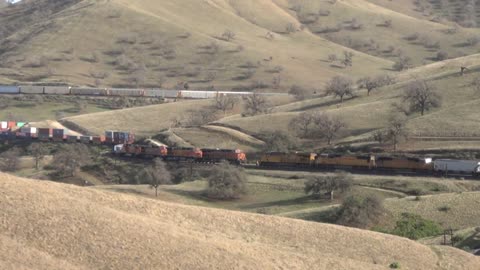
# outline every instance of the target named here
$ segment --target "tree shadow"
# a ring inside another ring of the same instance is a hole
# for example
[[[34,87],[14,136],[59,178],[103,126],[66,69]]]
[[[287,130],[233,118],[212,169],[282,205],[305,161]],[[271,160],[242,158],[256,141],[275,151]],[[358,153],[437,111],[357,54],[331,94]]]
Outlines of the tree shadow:
[[[310,195],[306,196],[284,200],[274,201],[259,203],[255,203],[246,205],[239,207],[240,209],[245,210],[253,209],[258,208],[265,208],[275,206],[288,206],[300,204],[303,204],[314,201],[320,201],[318,202],[328,201],[328,200],[320,198],[320,200],[317,196]]]

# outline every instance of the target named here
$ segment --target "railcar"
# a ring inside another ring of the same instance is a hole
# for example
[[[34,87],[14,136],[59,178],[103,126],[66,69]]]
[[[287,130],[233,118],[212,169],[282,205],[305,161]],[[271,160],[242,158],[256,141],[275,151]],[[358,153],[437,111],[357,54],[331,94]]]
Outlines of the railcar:
[[[44,94],[44,90],[45,88],[44,86],[26,85],[20,85],[19,88],[19,93],[26,94]]]
[[[238,149],[220,149],[216,148],[218,149],[201,149],[201,150],[203,154],[203,161],[216,163],[225,160],[231,163],[238,164],[242,164],[246,162],[246,155],[242,150]]]
[[[73,87],[70,89],[70,93],[73,95],[84,95],[103,96],[107,96],[108,94],[108,92],[106,88],[87,88]]]
[[[433,161],[434,169],[435,173],[440,175],[455,174],[466,174],[478,177],[480,176],[480,161],[476,160],[464,160],[442,159],[438,159]]]
[[[145,96],[145,90],[143,89],[132,89],[114,88],[110,88],[108,89],[107,90],[107,95],[112,96],[125,96],[138,97]]]
[[[186,147],[167,147],[167,154],[165,157],[166,160],[194,160],[199,161],[202,159],[203,155],[202,151],[198,148]]]
[[[44,89],[44,94],[59,95],[69,95],[71,90],[69,86],[45,86]]]
[[[371,155],[347,156],[343,155],[329,154],[321,154],[316,157],[315,163],[315,167],[321,168],[336,169],[373,169],[376,167],[375,162],[375,156]]]
[[[12,86],[4,85],[0,85],[0,94],[18,94],[20,91],[18,86]]]
[[[293,166],[304,167],[308,167],[313,165],[315,161],[317,155],[314,153],[310,153],[294,152],[290,153],[280,152],[269,152],[261,155],[259,162],[258,161],[259,166],[278,167]]]
[[[431,158],[408,158],[386,157],[376,157],[376,167],[380,169],[406,170],[411,171],[420,171],[427,172],[433,170],[433,164]]]

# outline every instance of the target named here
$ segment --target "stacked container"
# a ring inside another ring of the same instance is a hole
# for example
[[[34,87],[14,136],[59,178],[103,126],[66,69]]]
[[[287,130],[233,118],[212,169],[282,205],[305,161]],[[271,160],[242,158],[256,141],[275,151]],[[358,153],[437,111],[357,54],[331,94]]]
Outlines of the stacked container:
[[[64,129],[53,129],[53,137],[52,135],[53,141],[63,141],[64,139],[65,134],[64,133]]]
[[[78,136],[68,135],[66,138],[67,142],[75,143],[75,142],[79,141],[79,137]]]
[[[114,142],[113,137],[114,137],[113,133],[115,132],[111,131],[105,131],[105,142],[108,143],[112,143]]]
[[[92,138],[91,136],[80,136],[80,142],[85,143],[90,143],[92,139]]]
[[[50,128],[38,128],[38,139],[44,141],[49,141],[53,134],[53,130]]]
[[[8,122],[4,121],[3,120],[0,124],[0,131],[4,131],[8,130]]]
[[[92,142],[95,144],[100,144],[104,143],[106,138],[104,137],[106,136],[93,136],[92,138]]]

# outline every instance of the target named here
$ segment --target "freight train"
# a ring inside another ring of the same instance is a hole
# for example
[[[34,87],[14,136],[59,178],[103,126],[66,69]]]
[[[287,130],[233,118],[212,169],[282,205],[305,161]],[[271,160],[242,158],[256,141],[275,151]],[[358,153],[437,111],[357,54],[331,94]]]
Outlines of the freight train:
[[[253,92],[237,92],[215,91],[187,90],[175,90],[153,89],[138,89],[116,88],[89,88],[81,87],[59,86],[47,86],[25,85],[14,86],[0,85],[0,94],[31,94],[54,95],[68,95],[91,96],[112,96],[141,97],[173,98],[196,99],[207,99],[230,95],[233,96],[242,96],[251,95]],[[286,95],[288,94],[270,93],[266,93],[262,95]]]
[[[388,172],[403,173],[407,172],[415,174],[444,176],[455,175],[480,177],[480,161],[474,160],[441,159],[423,158],[393,157],[378,155],[353,155],[323,154],[299,152],[270,152],[262,153],[257,163],[258,168],[297,169],[360,171],[370,173]],[[223,160],[240,165],[247,164],[247,155],[241,149],[195,148],[188,148],[134,144],[135,138],[134,133],[122,131],[106,131],[104,135],[98,136],[88,136],[69,134],[69,130],[33,127],[23,122],[1,121],[0,126],[0,139],[6,140],[23,139],[34,139],[42,141],[67,142],[78,142],[92,144],[102,144],[113,145],[113,154],[135,157],[158,157],[168,161],[189,161],[205,163],[217,163]]]
[[[377,155],[359,155],[355,156],[351,155],[325,154],[294,152],[289,153],[279,152],[263,153],[257,163],[258,167],[275,168],[307,168],[314,169],[347,170],[361,171],[374,173],[377,172],[404,172],[420,174],[428,174],[441,176],[456,175],[472,176],[476,178],[480,177],[480,161],[474,160],[441,159],[423,158],[391,157]]]

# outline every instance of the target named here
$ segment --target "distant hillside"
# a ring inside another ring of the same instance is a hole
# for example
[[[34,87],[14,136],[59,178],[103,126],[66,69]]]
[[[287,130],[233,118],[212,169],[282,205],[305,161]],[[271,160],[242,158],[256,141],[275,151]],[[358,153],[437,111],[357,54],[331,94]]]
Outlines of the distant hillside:
[[[82,0],[55,1],[51,0],[25,1],[14,6],[2,9],[0,19],[0,81],[63,81],[85,85],[134,86],[140,85],[173,87],[182,82],[188,82],[192,88],[206,88],[246,90],[258,89],[269,90],[286,90],[296,83],[316,90],[326,81],[337,74],[347,74],[355,78],[369,74],[391,72],[392,64],[401,57],[410,57],[411,65],[418,66],[451,57],[457,57],[478,52],[476,40],[480,32],[479,28],[466,28],[455,26],[448,20],[434,20],[418,12],[412,1],[350,0],[329,1],[271,0],[261,2],[248,0],[240,1],[212,0],[208,1],[172,0],[155,1],[149,0],[128,1],[124,0],[100,1]],[[354,52],[353,67],[344,67],[342,62],[344,51]],[[455,13],[458,5],[450,4],[442,8]]]
[[[227,268],[272,269],[284,268],[291,269],[384,269],[395,261],[404,269],[479,269],[480,259],[462,251],[446,247],[428,247],[403,238],[343,227],[269,216],[257,215],[173,204],[148,199],[43,181],[21,179],[0,173],[0,204],[2,208],[2,221],[0,227],[0,269],[84,269],[100,268],[157,269],[223,269]]]

